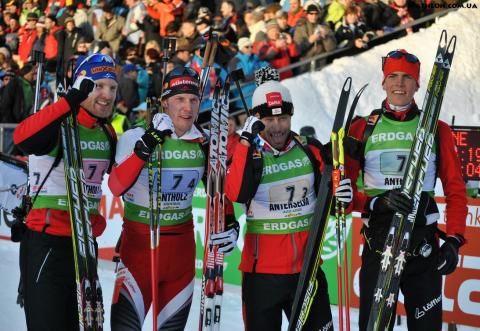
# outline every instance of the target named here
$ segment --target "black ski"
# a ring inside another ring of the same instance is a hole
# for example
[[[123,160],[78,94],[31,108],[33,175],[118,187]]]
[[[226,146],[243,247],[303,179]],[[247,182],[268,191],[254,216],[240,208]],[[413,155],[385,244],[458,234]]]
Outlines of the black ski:
[[[76,280],[79,327],[79,331],[103,331],[104,312],[102,291],[97,272],[97,264],[94,240],[89,212],[87,196],[84,191],[85,185],[85,179],[80,144],[79,132],[76,111],[72,111],[61,124],[61,138],[66,184],[69,212],[70,216]],[[57,93],[59,97],[64,95],[65,91],[60,83],[57,88]]]
[[[408,159],[402,183],[401,191],[414,199],[414,207],[412,213],[405,217],[397,212],[393,217],[383,249],[381,262],[368,323],[368,330],[386,330],[392,321],[392,315],[397,299],[401,277],[406,260],[406,254],[410,244],[411,234],[413,229],[429,159],[434,142],[438,119],[456,44],[456,36],[452,37],[447,44],[447,32],[443,30],[440,39],[432,71],[428,85],[416,133]]]
[[[303,326],[306,322],[310,311],[310,307],[318,288],[317,273],[320,267],[321,261],[321,251],[323,243],[325,231],[329,216],[332,199],[332,178],[333,166],[330,164],[326,164],[323,171],[321,181],[319,185],[318,196],[310,228],[309,236],[305,254],[304,261],[300,275],[290,318],[288,330],[290,331],[294,330],[298,331],[302,330]],[[344,83],[337,108],[332,131],[336,133],[342,128],[346,113],[351,86],[351,79],[349,76]]]

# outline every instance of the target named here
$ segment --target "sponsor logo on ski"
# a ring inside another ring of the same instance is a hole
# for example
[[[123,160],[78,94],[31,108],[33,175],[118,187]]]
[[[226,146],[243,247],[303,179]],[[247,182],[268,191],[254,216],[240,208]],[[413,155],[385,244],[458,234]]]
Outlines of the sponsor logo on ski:
[[[440,303],[441,303],[442,299],[442,297],[441,295],[429,302],[425,305],[424,305],[420,308],[417,307],[415,313],[415,319],[419,319],[423,317],[426,313]]]
[[[387,133],[381,133],[371,135],[372,143],[374,143],[389,141],[398,141],[396,140],[405,141],[413,141],[414,138],[412,133],[408,132],[389,132]]]

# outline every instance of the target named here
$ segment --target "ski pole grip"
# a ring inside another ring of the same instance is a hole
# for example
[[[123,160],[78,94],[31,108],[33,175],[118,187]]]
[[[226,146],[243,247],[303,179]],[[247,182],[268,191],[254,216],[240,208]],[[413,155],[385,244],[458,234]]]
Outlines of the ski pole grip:
[[[242,91],[239,80],[246,78],[243,71],[240,67],[240,69],[232,70],[234,71],[230,72],[230,76],[233,80],[238,91],[245,111],[246,111],[247,116],[251,116],[251,113],[249,109]]]

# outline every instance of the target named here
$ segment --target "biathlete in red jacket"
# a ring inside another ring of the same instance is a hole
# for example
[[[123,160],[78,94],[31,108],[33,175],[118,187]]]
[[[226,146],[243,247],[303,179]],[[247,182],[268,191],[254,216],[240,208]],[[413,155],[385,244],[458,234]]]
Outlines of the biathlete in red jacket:
[[[400,193],[399,189],[419,119],[420,112],[413,97],[419,86],[420,63],[417,57],[404,50],[391,51],[384,59],[383,68],[384,79],[382,85],[387,95],[381,108],[370,115],[354,122],[350,130],[351,142],[346,160],[346,170],[354,185],[354,210],[364,213],[364,226],[362,230],[366,242],[362,254],[362,265],[360,275],[360,311],[359,324],[360,330],[366,330],[375,287],[380,266],[381,254],[394,211],[408,215],[413,207],[412,199]],[[442,330],[442,276],[454,271],[458,262],[458,249],[464,242],[465,221],[467,213],[466,191],[456,150],[450,129],[446,123],[438,121],[437,137],[430,158],[406,264],[400,286],[404,296],[408,328],[412,330]],[[446,208],[447,238],[444,244],[439,248],[437,225],[439,212],[433,196],[437,176],[441,180],[446,198]],[[363,178],[364,191],[357,190],[356,181],[359,175]],[[389,329],[393,329],[393,322]]]
[[[150,254],[149,195],[147,161],[157,145],[161,143],[161,191],[160,236],[157,278],[158,294],[158,309],[157,313],[159,330],[183,330],[186,324],[192,300],[195,272],[195,246],[192,207],[192,200],[195,189],[204,176],[208,157],[202,146],[206,141],[204,133],[194,125],[199,109],[199,77],[193,69],[185,67],[177,67],[167,74],[164,81],[164,91],[162,97],[163,113],[155,114],[150,129],[136,128],[126,131],[119,140],[116,157],[116,164],[109,179],[109,187],[114,195],[124,197],[124,219],[120,249],[120,262],[112,301],[111,330],[141,330],[146,315],[152,302]],[[235,247],[239,229],[238,223],[231,216],[226,215],[227,231],[216,236],[212,244],[221,244],[219,251],[228,253]]]
[[[103,177],[110,167],[110,161],[113,157],[116,140],[113,128],[105,122],[111,116],[116,95],[117,87],[114,61],[107,55],[94,54],[87,57],[78,58],[74,74],[76,79],[72,87],[63,98],[27,118],[18,125],[14,132],[14,141],[17,146],[29,155],[29,179],[32,196],[40,191],[26,220],[27,230],[20,245],[20,262],[25,313],[28,330],[75,330],[79,329],[74,259],[63,161],[53,167],[56,158],[62,150],[60,135],[60,123],[73,111],[78,112],[79,136],[87,189],[85,191],[89,202],[90,216],[94,237],[101,235],[106,228],[105,218],[99,214],[98,209],[102,192],[101,185]]]
[[[317,140],[299,136],[291,130],[291,118],[293,114],[293,104],[289,90],[277,81],[269,80],[258,86],[253,95],[253,116],[248,117],[228,170],[226,182],[226,194],[230,200],[245,203],[247,227],[241,261],[239,269],[243,272],[242,293],[244,320],[246,330],[281,331],[282,310],[289,318],[304,257],[311,222],[315,222],[313,215],[316,199],[322,192],[317,192],[323,169],[330,152]],[[319,268],[317,293],[311,307],[311,313],[305,325],[305,330],[334,330],[328,295],[327,282],[323,271]],[[353,197],[349,179],[342,181],[336,192],[337,197],[344,202],[349,203]]]

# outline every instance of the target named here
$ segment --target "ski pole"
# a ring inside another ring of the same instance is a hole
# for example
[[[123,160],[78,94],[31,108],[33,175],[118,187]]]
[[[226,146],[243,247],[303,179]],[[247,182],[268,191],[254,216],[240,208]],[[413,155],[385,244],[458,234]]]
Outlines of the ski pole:
[[[158,283],[157,271],[158,263],[158,250],[160,238],[160,220],[161,204],[162,200],[161,195],[161,145],[158,145],[156,152],[150,156],[148,163],[149,201],[150,207],[150,248],[151,272],[152,308],[153,330],[156,331],[158,323]],[[162,42],[162,63],[163,67],[161,88],[160,91],[160,101],[163,90],[163,85],[164,79],[167,73],[166,70],[168,61],[175,50],[176,46],[176,38],[164,38]],[[162,112],[162,104],[158,102],[156,98],[146,98],[147,106],[149,117],[149,125],[151,127],[154,113]],[[156,165],[156,178],[153,170],[154,162]],[[153,197],[154,192],[156,192],[156,200],[154,206]],[[155,153],[157,160],[152,160]]]
[[[33,53],[33,59],[34,61],[37,65],[37,71],[35,89],[34,105],[33,109],[33,113],[35,113],[38,111],[40,95],[40,88],[42,79],[43,67],[45,59],[45,53],[41,51],[34,50]]]
[[[239,92],[240,97],[245,111],[247,115],[247,116],[251,116],[251,113],[247,104],[241,88],[240,83],[239,81],[245,78],[244,73],[242,69],[237,69],[230,72],[230,76],[234,82],[236,87]]]
[[[207,41],[205,49],[201,68],[200,79],[200,97],[199,104],[201,105],[206,86],[210,71],[210,68],[213,66],[217,50],[218,42],[218,35],[214,33],[211,33]]]

